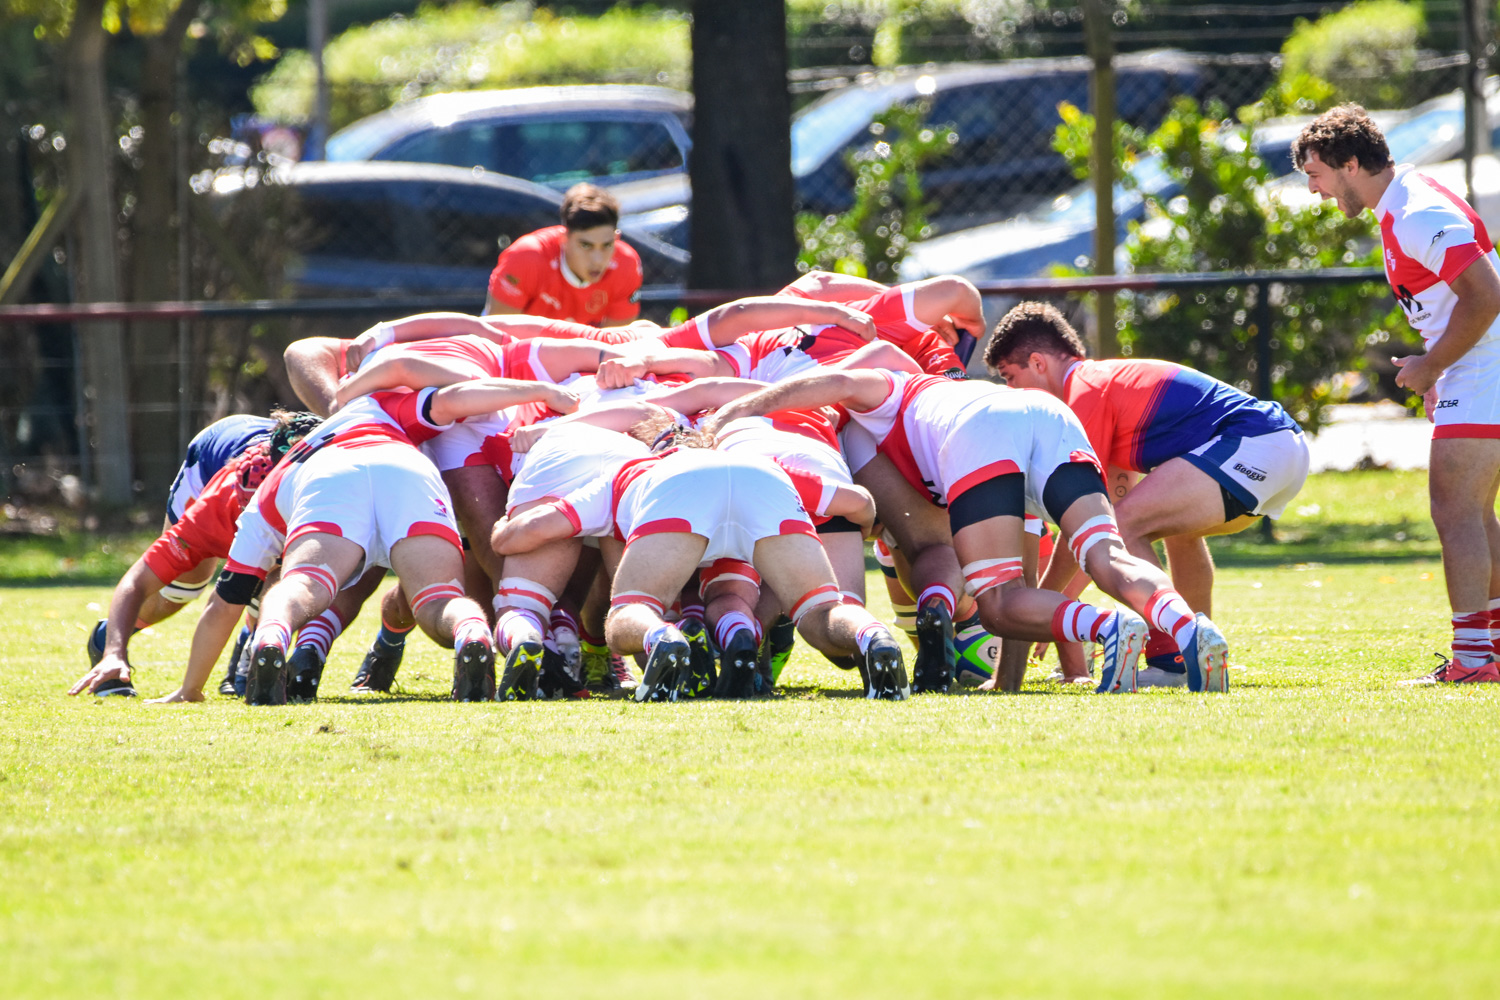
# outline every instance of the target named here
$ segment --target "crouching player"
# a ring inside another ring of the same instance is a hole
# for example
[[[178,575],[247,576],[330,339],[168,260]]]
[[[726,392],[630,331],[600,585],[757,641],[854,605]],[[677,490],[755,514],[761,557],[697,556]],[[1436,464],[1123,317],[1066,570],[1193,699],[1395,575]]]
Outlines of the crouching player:
[[[627,463],[615,475],[599,477],[584,488],[508,520],[495,534],[495,548],[505,555],[533,550],[551,541],[582,534],[614,535],[626,544],[615,577],[606,633],[611,649],[624,656],[644,651],[647,662],[636,700],[675,698],[693,683],[690,646],[684,634],[664,621],[665,608],[675,601],[696,568],[725,560],[750,565],[777,595],[808,642],[829,657],[859,656],[867,697],[902,700],[910,693],[900,649],[884,625],[858,604],[842,603],[833,571],[791,481],[781,469],[766,460],[707,450],[711,437],[675,426],[654,443],[669,450]],[[754,671],[754,598],[729,598],[711,609],[729,661],[740,646],[746,646],[745,668]]]
[[[1129,554],[1121,541],[1097,462],[1078,419],[1060,402],[1040,393],[1019,393],[989,384],[902,373],[847,371],[824,372],[792,379],[724,407],[718,420],[840,402],[914,488],[926,490],[935,504],[946,505],[964,587],[978,603],[985,630],[995,635],[1018,639],[1098,642],[1106,649],[1100,692],[1135,689],[1137,660],[1147,634],[1144,621],[1129,611],[1108,612],[1049,591],[1023,587],[1023,519],[1028,510],[1058,523],[1075,556],[1105,591],[1173,632],[1194,672],[1196,690],[1225,690],[1226,642],[1207,617],[1194,614],[1158,568]],[[925,606],[937,603],[951,620],[958,581],[937,579],[920,559],[913,567]]]
[[[240,609],[254,597],[271,567],[281,559],[281,579],[262,599],[259,625],[251,643],[251,673],[245,697],[250,704],[282,704],[287,694],[286,658],[292,635],[328,608],[339,591],[373,565],[394,569],[419,625],[439,644],[457,649],[453,693],[456,700],[482,700],[494,696],[492,641],[485,613],[462,593],[462,553],[447,491],[435,468],[415,446],[459,418],[508,405],[543,400],[553,407],[569,407],[567,394],[547,385],[484,379],[436,391],[376,393],[353,402],[297,446],[267,480],[241,518],[226,568],[200,621],[183,686],[165,701],[194,700]]]
[[[1192,369],[1169,362],[1133,359],[1089,361],[1081,339],[1058,310],[1047,304],[1032,302],[1017,305],[1001,320],[985,353],[986,365],[1013,387],[1043,390],[1064,401],[1079,419],[1102,466],[1143,475],[1114,506],[1124,545],[1133,555],[1159,566],[1152,542],[1163,539],[1174,584],[1194,611],[1210,614],[1214,567],[1204,538],[1241,531],[1260,516],[1278,517],[1304,485],[1310,466],[1310,450],[1299,425],[1276,401],[1264,401]],[[1148,667],[1140,676],[1144,686],[1181,686],[1190,679],[1171,635],[1154,627],[1145,651]],[[1058,548],[1041,585],[1075,594],[1083,583],[1073,581],[1078,568],[1065,547]]]
[[[289,448],[320,421],[312,414],[276,410],[270,419],[238,414],[216,422],[195,436],[170,492],[164,532],[120,579],[111,598],[108,616],[92,630],[86,647],[92,669],[68,691],[75,695],[86,690],[94,694],[135,696],[128,660],[128,644],[133,633],[169,617],[203,593],[233,540],[236,520],[254,492]]]

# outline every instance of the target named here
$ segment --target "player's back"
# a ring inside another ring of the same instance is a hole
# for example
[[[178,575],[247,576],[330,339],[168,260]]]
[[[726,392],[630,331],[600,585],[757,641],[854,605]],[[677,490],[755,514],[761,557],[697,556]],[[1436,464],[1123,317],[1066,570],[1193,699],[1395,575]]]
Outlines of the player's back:
[[[1187,366],[1156,360],[1119,359],[1078,362],[1066,376],[1066,401],[1079,417],[1103,462],[1143,473],[1184,454],[1218,436],[1252,437],[1298,426],[1279,404],[1262,400]]]
[[[198,468],[204,482],[210,479],[232,459],[254,444],[267,439],[275,425],[275,420],[247,414],[236,414],[222,418],[200,431],[190,442],[183,465]]]

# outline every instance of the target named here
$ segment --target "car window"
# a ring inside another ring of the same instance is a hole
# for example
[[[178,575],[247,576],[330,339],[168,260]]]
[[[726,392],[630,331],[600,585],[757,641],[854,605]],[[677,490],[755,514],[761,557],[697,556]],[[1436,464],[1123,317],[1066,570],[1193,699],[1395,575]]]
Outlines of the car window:
[[[577,181],[645,172],[680,169],[684,166],[682,155],[667,126],[657,120],[575,120],[460,125],[411,136],[381,152],[378,159],[436,163],[464,167],[475,166],[557,187],[565,187]]]

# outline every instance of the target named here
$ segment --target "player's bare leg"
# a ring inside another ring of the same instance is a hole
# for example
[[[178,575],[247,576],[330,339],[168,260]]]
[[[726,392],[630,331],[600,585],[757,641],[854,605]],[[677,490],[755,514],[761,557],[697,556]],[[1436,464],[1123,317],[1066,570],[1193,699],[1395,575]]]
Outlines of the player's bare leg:
[[[364,561],[365,553],[359,545],[338,535],[319,532],[302,535],[289,543],[283,556],[281,578],[261,599],[259,623],[251,641],[251,669],[245,697],[249,704],[284,704],[287,698],[286,660],[290,650],[292,635],[331,605],[343,581],[353,575]]]
[[[454,514],[471,546],[470,553],[495,586],[502,577],[503,561],[487,542],[492,536],[496,523],[504,516],[508,490],[492,465],[462,467],[441,472],[443,480],[448,488],[454,505]]]
[[[452,696],[457,701],[492,700],[495,691],[493,639],[484,609],[464,594],[462,586],[463,553],[449,541],[434,535],[413,535],[399,541],[391,547],[392,568],[400,579],[418,625],[439,645],[456,650]]]
[[[579,539],[569,538],[547,543],[529,552],[510,555],[505,560],[506,575],[500,580],[494,603],[497,648],[505,663],[497,695],[501,700],[529,700],[537,696],[539,682],[550,661],[546,644],[548,629],[558,597],[568,585],[583,546]],[[516,507],[515,514],[544,503],[544,499]],[[580,686],[565,684],[569,694],[577,694]],[[564,678],[556,677],[548,684],[561,683]],[[555,671],[561,664],[551,663]]]
[[[804,639],[830,659],[853,656],[862,659],[866,697],[902,700],[910,694],[902,653],[887,628],[861,604],[843,602],[833,571],[822,545],[806,535],[790,534],[759,539],[754,549],[754,565],[769,588],[777,595]]]
[[[369,567],[355,582],[344,588],[336,595],[331,605],[298,630],[295,647],[288,661],[289,681],[288,698],[297,701],[312,701],[316,699],[322,675],[333,641],[354,622],[364,604],[374,593],[386,574],[385,567]]]
[[[415,619],[401,586],[397,585],[389,589],[381,599],[380,610],[380,627],[377,634],[351,683],[351,692],[362,694],[390,692],[403,657],[406,638],[415,627]]]
[[[645,676],[636,690],[636,701],[666,699],[689,669],[690,649],[680,630],[664,621],[665,606],[676,598],[706,552],[707,538],[689,533],[659,533],[636,538],[624,551],[614,576],[611,606],[606,622],[606,636],[610,649],[618,655],[646,654]]]
[[[1490,539],[1500,536],[1500,528],[1494,527],[1494,506],[1500,479],[1500,440],[1480,438],[1440,438],[1432,440],[1429,473],[1429,492],[1431,511],[1442,549],[1444,576],[1452,614],[1452,662],[1422,680],[1458,682],[1500,682],[1500,675],[1490,657],[1489,604],[1492,594],[1497,556]]]

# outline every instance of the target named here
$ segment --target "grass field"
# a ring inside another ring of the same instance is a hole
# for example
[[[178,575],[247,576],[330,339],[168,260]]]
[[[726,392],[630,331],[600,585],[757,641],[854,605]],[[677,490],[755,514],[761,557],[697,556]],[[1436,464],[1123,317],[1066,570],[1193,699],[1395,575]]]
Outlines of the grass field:
[[[1235,646],[1234,692],[1213,699],[1172,691],[1108,698],[1050,686],[1036,668],[1022,696],[922,696],[900,705],[854,699],[849,678],[799,650],[784,697],[762,702],[640,706],[622,702],[456,705],[444,701],[449,661],[424,641],[411,644],[400,697],[358,701],[337,696],[375,627],[367,614],[335,649],[319,705],[250,710],[227,698],[175,709],[61,695],[83,667],[82,641],[109,589],[92,578],[139,551],[140,538],[116,538],[112,557],[88,557],[83,539],[0,545],[0,628],[0,996],[48,996],[939,996],[1494,996],[1500,993],[1500,793],[1494,737],[1500,690],[1397,690],[1395,680],[1427,670],[1447,640],[1445,599],[1419,474],[1316,476],[1280,529],[1289,542],[1272,548],[1247,537],[1222,546],[1217,616]],[[152,695],[175,686],[197,609],[136,639],[141,688]]]

